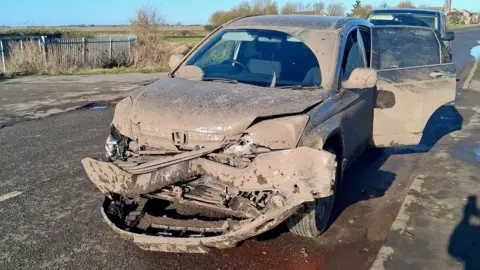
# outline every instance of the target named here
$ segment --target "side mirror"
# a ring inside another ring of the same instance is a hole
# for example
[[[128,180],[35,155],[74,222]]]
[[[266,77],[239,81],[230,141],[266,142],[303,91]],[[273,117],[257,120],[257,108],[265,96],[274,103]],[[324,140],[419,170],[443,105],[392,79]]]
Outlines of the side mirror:
[[[444,35],[444,37],[442,39],[446,41],[453,41],[455,37],[455,33],[453,32],[446,32]]]
[[[169,63],[168,63],[171,70],[172,70],[178,66],[181,62],[183,60],[184,56],[183,54],[174,54],[170,56]]]
[[[376,86],[378,78],[377,77],[377,72],[375,69],[369,68],[357,68],[355,69],[354,69],[350,76],[348,80],[342,83],[342,87],[346,89],[361,89],[372,88]]]

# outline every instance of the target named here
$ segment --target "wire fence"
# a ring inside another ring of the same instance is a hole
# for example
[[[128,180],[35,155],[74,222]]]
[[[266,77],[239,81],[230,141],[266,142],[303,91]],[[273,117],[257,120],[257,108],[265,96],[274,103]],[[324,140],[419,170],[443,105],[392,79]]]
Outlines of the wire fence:
[[[28,53],[24,52],[28,49],[31,56],[33,50],[35,56],[42,59],[45,63],[50,62],[54,62],[58,64],[73,64],[80,66],[110,67],[124,64],[131,59],[132,52],[136,44],[136,37],[116,37],[76,38],[70,38],[66,39],[60,38],[49,38],[45,36],[33,36],[31,37],[18,37],[4,38],[0,39],[0,52],[1,70],[4,73],[8,72],[10,60],[16,57],[20,54],[20,58],[25,58]]]

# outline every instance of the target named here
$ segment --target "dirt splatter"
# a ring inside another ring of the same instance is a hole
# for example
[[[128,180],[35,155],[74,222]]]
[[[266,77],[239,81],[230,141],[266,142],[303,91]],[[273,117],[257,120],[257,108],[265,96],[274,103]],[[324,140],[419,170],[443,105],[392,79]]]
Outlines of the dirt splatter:
[[[265,177],[261,174],[257,176],[257,182],[262,185],[266,184],[268,183]]]

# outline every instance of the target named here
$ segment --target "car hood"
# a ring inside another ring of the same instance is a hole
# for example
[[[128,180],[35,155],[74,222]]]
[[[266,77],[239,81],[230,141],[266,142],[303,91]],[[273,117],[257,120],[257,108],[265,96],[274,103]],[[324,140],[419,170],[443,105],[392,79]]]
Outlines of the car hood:
[[[238,83],[238,84],[219,82],[193,81],[178,78],[165,77],[146,87],[131,94],[131,106],[128,110],[129,122],[138,127],[138,132],[172,138],[172,132],[180,131],[204,134],[235,135],[244,131],[256,118],[295,114],[300,113],[322,101],[323,97],[322,91],[309,91],[267,88]]]

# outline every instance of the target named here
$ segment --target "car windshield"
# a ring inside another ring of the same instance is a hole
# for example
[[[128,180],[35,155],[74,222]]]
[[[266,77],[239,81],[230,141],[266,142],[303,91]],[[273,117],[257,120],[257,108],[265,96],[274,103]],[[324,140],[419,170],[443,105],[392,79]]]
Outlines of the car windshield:
[[[437,20],[437,16],[433,15],[423,14],[391,13],[387,14],[388,13],[379,13],[377,14],[373,13],[366,19],[375,25],[403,25],[412,26],[427,27],[435,29],[439,28],[438,27]]]
[[[215,37],[205,44],[187,61],[186,65],[194,65],[201,68],[204,73],[204,79],[217,80],[243,83],[266,87],[281,87],[286,88],[290,86],[297,88],[321,86],[321,74],[318,61],[313,52],[304,43],[293,36],[282,32],[270,30],[236,30],[228,29],[218,33]]]

